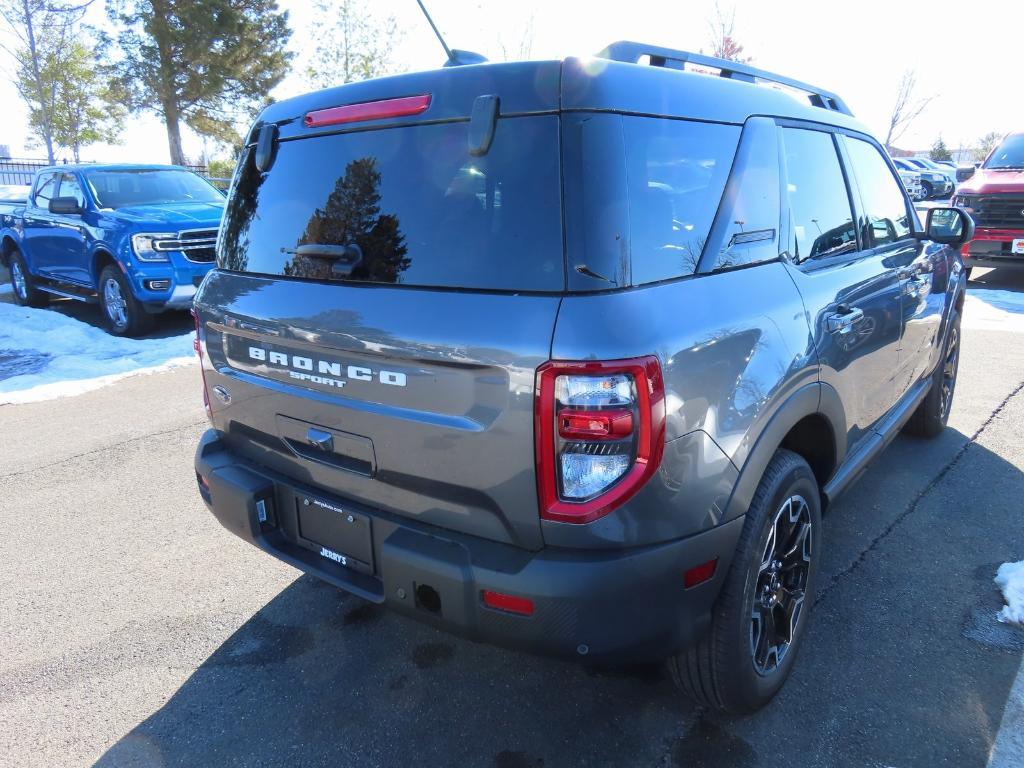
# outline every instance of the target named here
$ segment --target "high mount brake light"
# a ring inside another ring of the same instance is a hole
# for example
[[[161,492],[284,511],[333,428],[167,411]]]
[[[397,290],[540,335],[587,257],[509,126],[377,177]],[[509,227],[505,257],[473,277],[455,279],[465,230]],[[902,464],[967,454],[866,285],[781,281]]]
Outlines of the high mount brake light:
[[[600,362],[551,361],[538,368],[535,417],[536,455],[540,509],[542,519],[578,524],[602,518],[633,496],[652,477],[661,461],[665,429],[664,386],[659,361],[652,357]]]
[[[304,122],[305,127],[319,127],[371,120],[415,115],[423,112],[430,106],[431,96],[427,94],[339,106],[310,112],[305,115]]]

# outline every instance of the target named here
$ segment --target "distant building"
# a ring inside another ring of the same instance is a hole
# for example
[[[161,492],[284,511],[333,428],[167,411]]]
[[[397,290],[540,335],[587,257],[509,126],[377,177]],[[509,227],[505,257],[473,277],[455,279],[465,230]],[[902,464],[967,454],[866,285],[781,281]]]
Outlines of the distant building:
[[[11,159],[11,154],[9,145],[4,144],[0,144],[0,159]]]

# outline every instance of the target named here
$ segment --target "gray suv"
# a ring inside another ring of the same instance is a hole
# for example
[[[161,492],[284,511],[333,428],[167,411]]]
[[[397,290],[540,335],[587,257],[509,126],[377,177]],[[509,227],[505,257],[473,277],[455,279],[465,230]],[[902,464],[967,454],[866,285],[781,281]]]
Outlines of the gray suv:
[[[956,380],[965,278],[957,247],[971,236],[971,220],[957,208],[933,208],[923,229],[888,158],[837,95],[731,62],[633,43],[617,43],[591,59],[460,66],[356,83],[269,105],[253,125],[232,184],[214,269],[195,297],[197,337],[211,427],[194,459],[200,494],[224,527],[268,553],[353,594],[474,640],[606,665],[666,659],[681,689],[710,707],[745,712],[765,704],[783,684],[807,627],[822,549],[822,513],[903,428],[930,437],[944,429]]]

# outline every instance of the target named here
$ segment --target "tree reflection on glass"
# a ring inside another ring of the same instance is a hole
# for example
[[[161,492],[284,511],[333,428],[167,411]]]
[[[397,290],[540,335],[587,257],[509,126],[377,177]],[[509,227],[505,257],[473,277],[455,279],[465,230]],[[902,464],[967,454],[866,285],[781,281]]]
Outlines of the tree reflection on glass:
[[[284,275],[325,280],[342,278],[382,283],[396,283],[411,264],[397,216],[381,212],[380,175],[375,157],[364,157],[349,162],[342,177],[338,178],[332,191],[323,207],[316,208],[296,246],[312,244],[338,246],[356,245],[362,253],[362,260],[353,266],[349,274],[335,270],[337,262],[331,259],[296,254],[283,268]]]

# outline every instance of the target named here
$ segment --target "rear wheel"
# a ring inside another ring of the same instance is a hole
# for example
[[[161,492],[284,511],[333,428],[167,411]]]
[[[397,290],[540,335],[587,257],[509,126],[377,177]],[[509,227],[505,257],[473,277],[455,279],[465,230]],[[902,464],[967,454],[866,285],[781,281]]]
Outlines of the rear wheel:
[[[932,438],[940,434],[947,424],[957,380],[960,354],[960,316],[955,310],[950,319],[950,329],[943,355],[932,377],[932,383],[928,394],[915,411],[905,428],[906,432],[919,437]]]
[[[99,284],[99,297],[109,332],[114,335],[123,336],[137,336],[145,333],[153,326],[152,316],[148,314],[132,293],[126,279],[120,269],[114,265],[108,265],[101,272]]]
[[[933,193],[933,189],[932,185],[928,182],[922,180],[922,193],[923,199],[927,200],[931,199]]]
[[[821,541],[820,495],[815,476],[801,456],[781,448],[767,466],[747,515],[732,564],[713,611],[711,628],[705,639],[669,660],[670,672],[679,689],[703,705],[730,712],[751,712],[767,704],[783,685],[795,661],[813,602]]]
[[[47,295],[34,287],[34,280],[29,272],[22,256],[19,251],[14,251],[10,258],[10,271],[14,297],[17,304],[22,306],[41,307],[47,303],[48,299]]]

